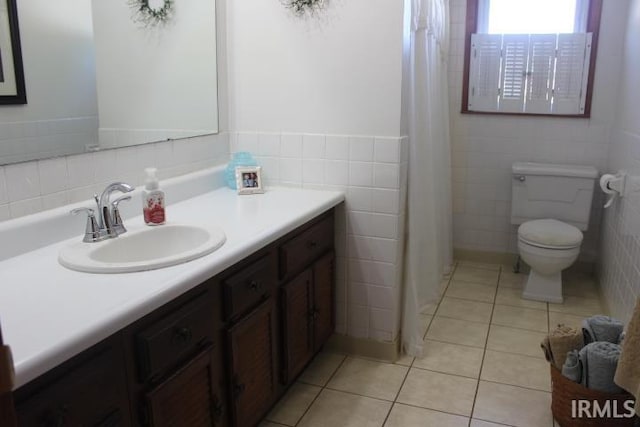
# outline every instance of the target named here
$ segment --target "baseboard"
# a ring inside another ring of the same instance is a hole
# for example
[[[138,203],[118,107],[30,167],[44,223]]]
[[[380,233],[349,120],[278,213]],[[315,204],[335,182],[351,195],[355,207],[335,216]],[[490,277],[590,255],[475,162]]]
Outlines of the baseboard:
[[[593,276],[597,278],[596,271],[596,263],[591,261],[584,261],[578,260],[571,266],[565,271],[570,273],[571,272],[576,272],[585,273]]]
[[[493,252],[454,248],[454,259],[458,260],[474,262],[510,265],[514,265],[519,255],[513,253]]]
[[[354,355],[391,362],[392,363],[398,360],[400,352],[400,342],[398,336],[393,342],[382,342],[368,339],[351,337],[344,335],[334,334],[329,339],[325,345],[325,349],[332,352]]]
[[[515,265],[515,264],[519,255],[511,253],[492,252],[463,249],[456,249],[454,251],[454,259],[461,261],[466,261],[482,263],[486,263],[508,265]],[[565,272],[577,272],[590,274],[595,276],[595,262],[591,261],[578,260],[570,267]],[[522,261],[523,265],[523,272],[529,272],[529,267]]]

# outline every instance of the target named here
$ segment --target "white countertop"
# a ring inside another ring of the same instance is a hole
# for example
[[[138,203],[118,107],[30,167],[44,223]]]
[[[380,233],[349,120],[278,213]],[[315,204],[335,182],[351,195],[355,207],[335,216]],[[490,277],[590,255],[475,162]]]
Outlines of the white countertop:
[[[16,373],[16,389],[68,359],[102,340],[275,240],[343,201],[345,196],[340,192],[279,188],[268,188],[265,194],[238,196],[234,190],[222,188],[167,206],[168,222],[199,224],[215,223],[224,229],[228,240],[220,249],[202,258],[176,266],[144,272],[119,274],[95,274],[72,271],[59,265],[57,260],[59,249],[81,238],[82,227],[77,236],[0,261],[0,320],[5,343],[12,348]],[[141,216],[125,220],[125,225],[131,230],[144,226]]]

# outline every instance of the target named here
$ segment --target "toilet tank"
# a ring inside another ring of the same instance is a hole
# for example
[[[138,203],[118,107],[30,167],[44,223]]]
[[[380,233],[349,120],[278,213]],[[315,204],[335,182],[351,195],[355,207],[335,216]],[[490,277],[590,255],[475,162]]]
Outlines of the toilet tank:
[[[512,199],[511,224],[521,224],[529,220],[551,218],[571,224],[585,231],[588,227],[595,181],[599,173],[594,167],[586,166],[517,162],[512,165]]]

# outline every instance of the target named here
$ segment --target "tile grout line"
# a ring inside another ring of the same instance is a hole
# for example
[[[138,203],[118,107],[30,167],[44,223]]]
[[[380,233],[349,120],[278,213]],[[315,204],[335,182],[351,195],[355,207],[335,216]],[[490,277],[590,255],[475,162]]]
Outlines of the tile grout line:
[[[540,330],[528,329],[520,327],[509,325],[494,323],[487,323],[483,322],[473,321],[446,316],[439,316],[439,318],[443,318],[462,321],[482,325],[489,325],[489,326],[493,325],[506,328],[515,329],[522,331],[525,331],[537,333],[546,333],[547,330],[544,331]],[[445,341],[429,338],[430,340],[444,342],[449,342]],[[468,344],[458,344],[463,345],[470,347],[475,347]],[[503,305],[497,304],[501,307]],[[541,312],[543,310],[536,310]],[[433,317],[436,318],[435,314]],[[451,342],[453,344],[457,344],[452,342]],[[475,348],[480,348],[479,346]]]
[[[383,421],[382,426],[384,427],[386,424],[393,409],[398,402],[397,401],[397,400],[402,389],[406,381],[415,361],[415,356],[414,356],[412,361],[405,374],[402,382],[396,393],[394,398],[388,411]]]
[[[518,388],[530,391],[542,392],[543,393],[549,393],[550,395],[551,391],[549,390],[543,390],[530,387],[528,387],[520,385],[516,385],[508,383],[500,382],[499,381],[483,379],[482,381],[487,382],[494,383],[492,384],[506,385],[506,386]]]
[[[394,400],[387,399],[364,394],[351,391],[338,389],[329,387],[326,387],[326,390],[337,392],[354,396],[363,397],[368,399],[375,400],[381,402],[394,404]]]
[[[475,418],[475,420],[482,421],[488,423],[506,427],[518,427],[513,425],[509,424],[506,424],[499,422],[494,421],[486,420],[479,418]]]
[[[486,357],[488,342],[489,338],[490,328],[489,328],[486,336],[482,359],[480,366],[480,371],[479,371],[476,385],[476,389],[474,395],[469,422],[470,427],[474,414],[478,395],[482,372],[484,367],[484,362]],[[495,303],[495,297],[497,296],[498,288],[497,286],[494,296],[494,302],[492,308],[490,320],[490,325],[493,318],[496,304]],[[503,266],[501,265],[498,271],[497,282],[499,284],[502,273]]]
[[[299,426],[300,422],[302,421],[313,405],[322,393],[327,387],[327,386],[331,380],[342,366],[346,360],[348,356],[344,355],[344,357],[340,363],[329,377],[318,393],[307,407],[296,423],[294,427]],[[309,367],[307,366],[305,370]]]
[[[426,336],[437,313],[440,307],[440,305],[445,294],[451,283],[453,275],[457,268],[457,262],[454,261],[453,267],[451,272],[449,273],[449,277],[446,285],[442,291],[438,301],[436,309],[432,315],[430,315],[431,319],[430,319],[428,324],[422,337],[424,343]],[[384,427],[388,420],[392,410],[396,404],[401,403],[397,401],[397,400],[404,386],[409,374],[413,368],[416,358],[414,355],[411,363],[408,367],[407,371],[400,386],[392,403],[391,407],[384,420],[382,426]]]

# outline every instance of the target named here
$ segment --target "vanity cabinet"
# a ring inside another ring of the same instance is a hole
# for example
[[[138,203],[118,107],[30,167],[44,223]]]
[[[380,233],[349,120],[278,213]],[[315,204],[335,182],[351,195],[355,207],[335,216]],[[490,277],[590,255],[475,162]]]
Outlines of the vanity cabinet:
[[[334,212],[330,210],[288,234],[131,324],[107,339],[14,392],[19,426],[94,426],[103,427],[127,426],[252,427],[257,425],[333,332],[334,264]]]

